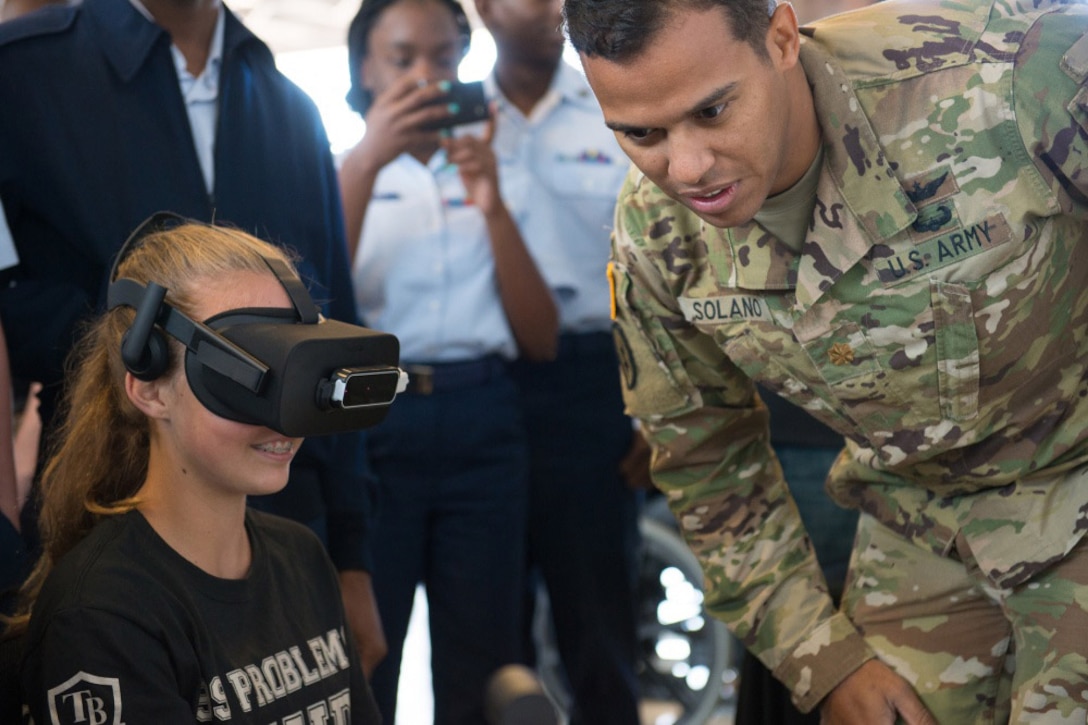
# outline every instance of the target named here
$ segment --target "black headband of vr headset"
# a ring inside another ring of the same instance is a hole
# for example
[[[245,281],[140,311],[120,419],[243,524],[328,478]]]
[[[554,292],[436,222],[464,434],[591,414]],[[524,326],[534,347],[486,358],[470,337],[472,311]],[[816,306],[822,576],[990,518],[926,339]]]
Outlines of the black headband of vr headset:
[[[399,342],[393,335],[323,318],[300,280],[281,259],[262,258],[290,296],[292,308],[252,308],[229,310],[199,323],[164,301],[168,290],[152,280],[146,286],[132,279],[116,277],[119,264],[147,235],[187,223],[198,223],[169,212],[157,212],[142,223],[124,243],[113,264],[107,298],[108,309],[124,305],[136,309],[135,319],[123,338],[121,356],[127,370],[141,380],[155,380],[169,369],[169,336],[185,345],[184,367],[189,385],[202,405],[220,417],[252,425],[261,425],[293,438],[357,430],[378,424],[408,380],[399,367]]]

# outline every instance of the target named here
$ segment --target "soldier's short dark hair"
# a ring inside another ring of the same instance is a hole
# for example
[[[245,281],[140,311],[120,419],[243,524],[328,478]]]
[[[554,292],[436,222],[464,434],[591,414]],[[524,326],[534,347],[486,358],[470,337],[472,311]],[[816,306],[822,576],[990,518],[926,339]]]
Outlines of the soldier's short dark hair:
[[[565,0],[564,13],[568,35],[574,48],[587,56],[618,62],[626,62],[641,54],[677,10],[705,11],[717,7],[723,9],[727,14],[734,39],[751,45],[760,57],[766,57],[765,37],[771,15],[777,5],[776,0]]]

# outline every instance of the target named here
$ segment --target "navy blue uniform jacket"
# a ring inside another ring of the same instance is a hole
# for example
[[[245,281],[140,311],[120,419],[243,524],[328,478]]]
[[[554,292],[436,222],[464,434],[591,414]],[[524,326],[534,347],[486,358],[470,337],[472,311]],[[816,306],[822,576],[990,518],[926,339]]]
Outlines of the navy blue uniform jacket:
[[[210,195],[206,190],[170,50],[170,36],[138,12],[128,0],[85,0],[81,5],[52,7],[0,25],[0,195],[21,261],[0,279],[0,310],[16,376],[57,386],[80,320],[101,308],[112,258],[130,232],[153,211],[170,210],[191,218],[230,224],[301,254],[300,274],[330,318],[356,323],[336,176],[325,132],[313,102],[276,70],[271,51],[227,10],[215,153],[215,189]],[[366,567],[362,538],[365,527],[365,461],[360,433],[309,440],[299,454],[283,502],[275,507],[297,519],[311,520],[329,511],[329,550],[340,569]],[[47,416],[52,400],[42,400]]]

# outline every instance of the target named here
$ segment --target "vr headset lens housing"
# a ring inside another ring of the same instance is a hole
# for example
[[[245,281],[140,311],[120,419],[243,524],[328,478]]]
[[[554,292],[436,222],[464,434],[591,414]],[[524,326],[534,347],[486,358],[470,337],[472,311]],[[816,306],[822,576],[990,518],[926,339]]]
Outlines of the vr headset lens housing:
[[[195,350],[186,350],[185,372],[196,397],[205,407],[224,418],[264,426],[290,436],[309,436],[365,428],[381,422],[397,392],[402,374],[398,368],[399,342],[391,335],[332,320],[303,325],[280,314],[291,310],[234,310],[215,316],[204,324],[268,366],[259,395],[204,364]]]
[[[108,296],[108,307],[130,306],[138,312],[123,344],[122,357],[128,370],[142,379],[155,379],[167,368],[165,335],[185,345],[184,370],[195,396],[208,410],[226,419],[263,426],[294,438],[358,430],[380,423],[397,393],[403,391],[408,377],[399,368],[399,341],[392,335],[332,320],[323,320],[302,283],[280,259],[263,259],[291,297],[293,308],[243,309],[222,312],[203,323],[193,320],[164,301],[165,289],[154,282],[144,285],[129,278],[117,279],[116,266],[136,242],[150,232],[187,221],[170,213],[158,213],[143,223],[123,246],[114,265]]]

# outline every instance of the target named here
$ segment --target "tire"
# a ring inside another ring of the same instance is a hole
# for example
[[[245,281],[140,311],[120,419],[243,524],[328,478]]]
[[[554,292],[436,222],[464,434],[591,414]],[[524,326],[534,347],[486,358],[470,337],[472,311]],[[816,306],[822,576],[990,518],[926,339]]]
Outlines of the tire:
[[[674,528],[657,520],[651,515],[643,515],[639,522],[642,544],[638,588],[638,635],[640,655],[636,665],[643,706],[666,714],[654,716],[654,722],[678,725],[703,725],[731,692],[736,676],[736,666],[739,647],[722,622],[708,616],[703,608],[702,573],[698,562]],[[537,668],[544,689],[562,712],[568,711],[571,699],[555,644],[546,592],[541,592],[537,599],[534,626],[537,643]]]
[[[702,725],[720,704],[723,685],[734,682],[736,675],[734,658],[737,653],[732,637],[723,623],[707,615],[703,607],[703,575],[697,559],[674,529],[648,517],[640,519],[640,530],[643,540],[643,552],[639,583],[640,596],[639,635],[641,654],[638,674],[643,700],[672,703],[680,706],[675,725]]]

